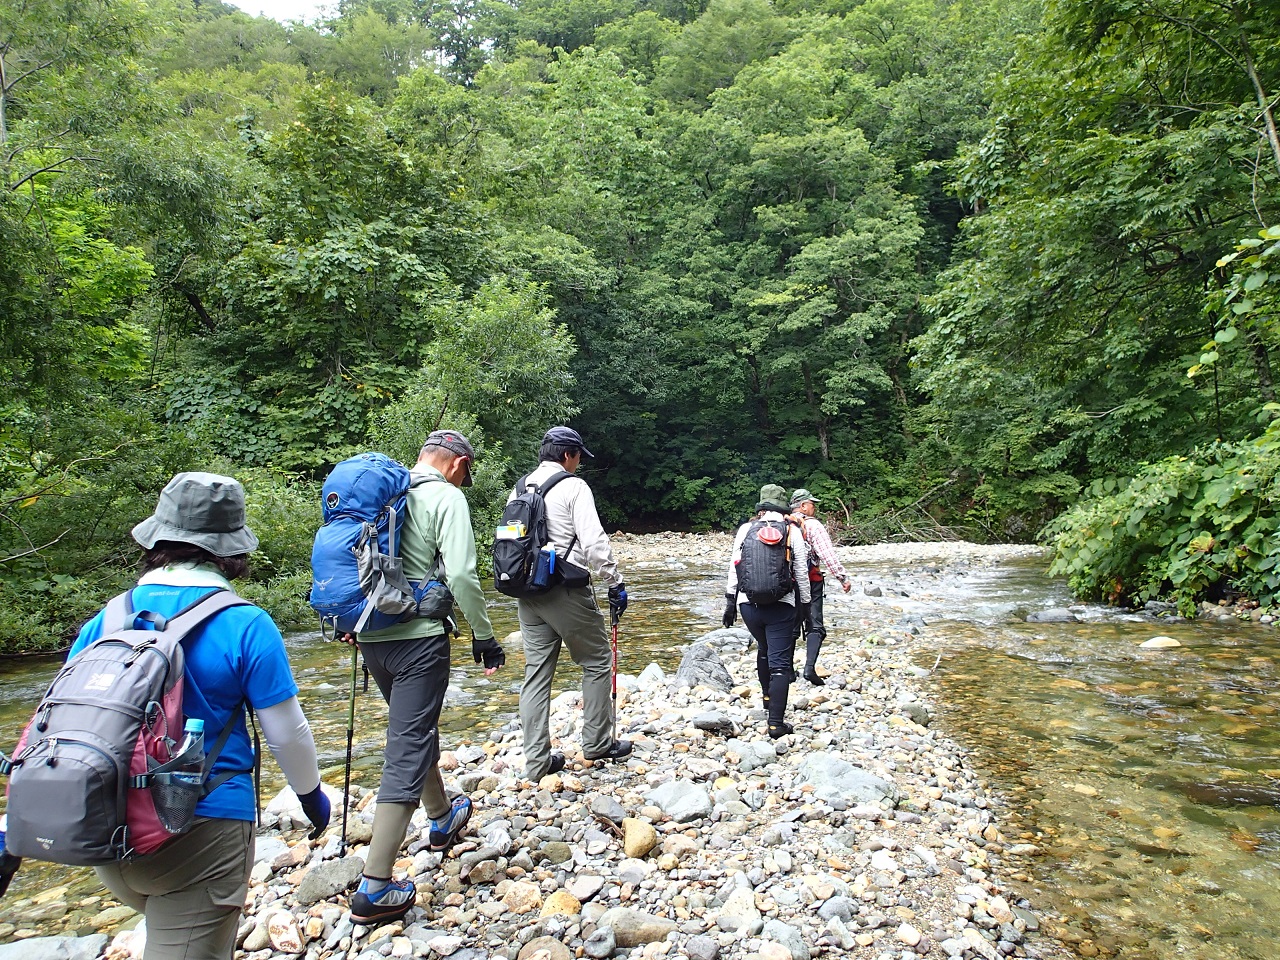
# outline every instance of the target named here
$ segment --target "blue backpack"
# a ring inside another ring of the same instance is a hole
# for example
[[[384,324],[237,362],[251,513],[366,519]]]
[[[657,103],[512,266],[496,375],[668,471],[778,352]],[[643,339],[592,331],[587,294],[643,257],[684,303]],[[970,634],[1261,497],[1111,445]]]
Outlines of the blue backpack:
[[[408,489],[429,481],[425,479],[413,480],[407,467],[382,453],[364,453],[336,464],[322,487],[323,525],[316,534],[312,555],[313,580],[308,602],[320,615],[322,634],[328,624],[338,633],[357,633],[377,631],[416,618],[447,620],[452,614],[452,595],[440,578],[440,559],[418,584],[411,583],[405,575],[397,547],[407,512]]]

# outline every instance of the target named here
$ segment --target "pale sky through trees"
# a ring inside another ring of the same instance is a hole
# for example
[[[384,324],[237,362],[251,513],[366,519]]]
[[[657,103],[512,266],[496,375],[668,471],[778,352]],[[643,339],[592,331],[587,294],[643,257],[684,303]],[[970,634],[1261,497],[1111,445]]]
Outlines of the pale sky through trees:
[[[234,5],[252,16],[262,15],[283,23],[299,20],[313,22],[322,12],[326,13],[331,9],[336,11],[337,0],[266,0],[228,0]]]

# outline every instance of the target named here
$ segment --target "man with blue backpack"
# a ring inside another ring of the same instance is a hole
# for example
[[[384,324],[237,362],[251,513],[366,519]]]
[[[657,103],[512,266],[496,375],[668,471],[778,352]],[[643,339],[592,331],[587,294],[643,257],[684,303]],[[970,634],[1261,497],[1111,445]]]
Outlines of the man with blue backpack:
[[[366,925],[401,919],[414,905],[416,893],[412,880],[394,881],[391,871],[419,801],[430,818],[428,843],[431,850],[446,851],[459,839],[471,816],[472,804],[467,796],[448,797],[437,765],[440,754],[438,723],[449,678],[450,642],[446,620],[420,617],[356,635],[355,640],[389,708],[384,766],[362,881],[351,901],[351,920]],[[476,549],[468,504],[460,488],[470,486],[474,450],[463,433],[439,429],[428,436],[413,469],[398,551],[406,578],[423,582],[437,566],[473,633],[472,654],[488,677],[505,664],[505,654],[494,636],[476,567]]]

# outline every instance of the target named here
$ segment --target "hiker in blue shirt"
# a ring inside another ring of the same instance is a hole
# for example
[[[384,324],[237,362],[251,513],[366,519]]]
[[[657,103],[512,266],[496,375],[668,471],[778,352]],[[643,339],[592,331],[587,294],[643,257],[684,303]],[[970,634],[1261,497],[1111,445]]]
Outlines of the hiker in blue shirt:
[[[313,736],[300,707],[282,636],[269,614],[257,606],[246,604],[222,609],[186,639],[183,709],[188,718],[203,719],[206,731],[221,731],[233,717],[234,727],[210,774],[240,770],[199,801],[193,826],[151,854],[94,868],[115,898],[146,916],[145,960],[231,960],[253,860],[256,802],[252,778],[253,749],[245,723],[244,706],[254,708],[265,740],[317,833],[329,825],[330,803],[322,791]],[[169,617],[248,572],[247,558],[259,541],[245,524],[244,490],[235,479],[208,473],[179,473],[162,490],[155,513],[132,529],[132,536],[143,547],[142,576],[131,594],[133,609]],[[102,635],[104,610],[84,625],[70,653],[72,658]]]

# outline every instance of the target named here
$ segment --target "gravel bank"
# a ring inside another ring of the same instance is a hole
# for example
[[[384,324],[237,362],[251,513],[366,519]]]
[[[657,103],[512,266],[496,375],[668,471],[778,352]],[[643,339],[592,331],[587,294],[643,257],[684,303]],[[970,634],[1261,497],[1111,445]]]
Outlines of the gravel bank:
[[[569,758],[569,768],[536,784],[523,780],[519,730],[503,730],[484,742],[456,745],[444,758],[448,778],[476,801],[475,833],[444,857],[426,851],[425,821],[416,821],[397,869],[415,877],[419,904],[403,922],[376,929],[352,926],[345,914],[346,897],[360,871],[372,813],[372,793],[358,789],[346,858],[338,858],[337,823],[314,845],[302,838],[302,814],[287,791],[266,810],[238,956],[259,960],[304,954],[309,960],[436,956],[554,960],[572,957],[689,957],[695,960],[801,960],[828,955],[873,960],[1070,956],[1061,946],[1040,936],[1034,906],[1017,900],[995,872],[1035,848],[1000,833],[999,801],[968,767],[963,750],[932,727],[925,670],[913,662],[913,637],[921,629],[859,578],[859,564],[892,564],[917,592],[986,561],[1035,549],[944,543],[843,548],[840,555],[860,585],[833,605],[833,630],[820,662],[826,686],[796,682],[789,712],[796,734],[769,741],[745,631],[720,629],[695,638],[679,671],[667,677],[654,665],[619,682],[619,731],[636,745],[629,763],[600,766],[581,759],[576,693],[562,695],[553,709],[553,736]],[[617,536],[621,564],[674,563],[705,572],[728,557],[728,535]],[[140,955],[141,930],[119,932],[105,954],[115,960]]]

